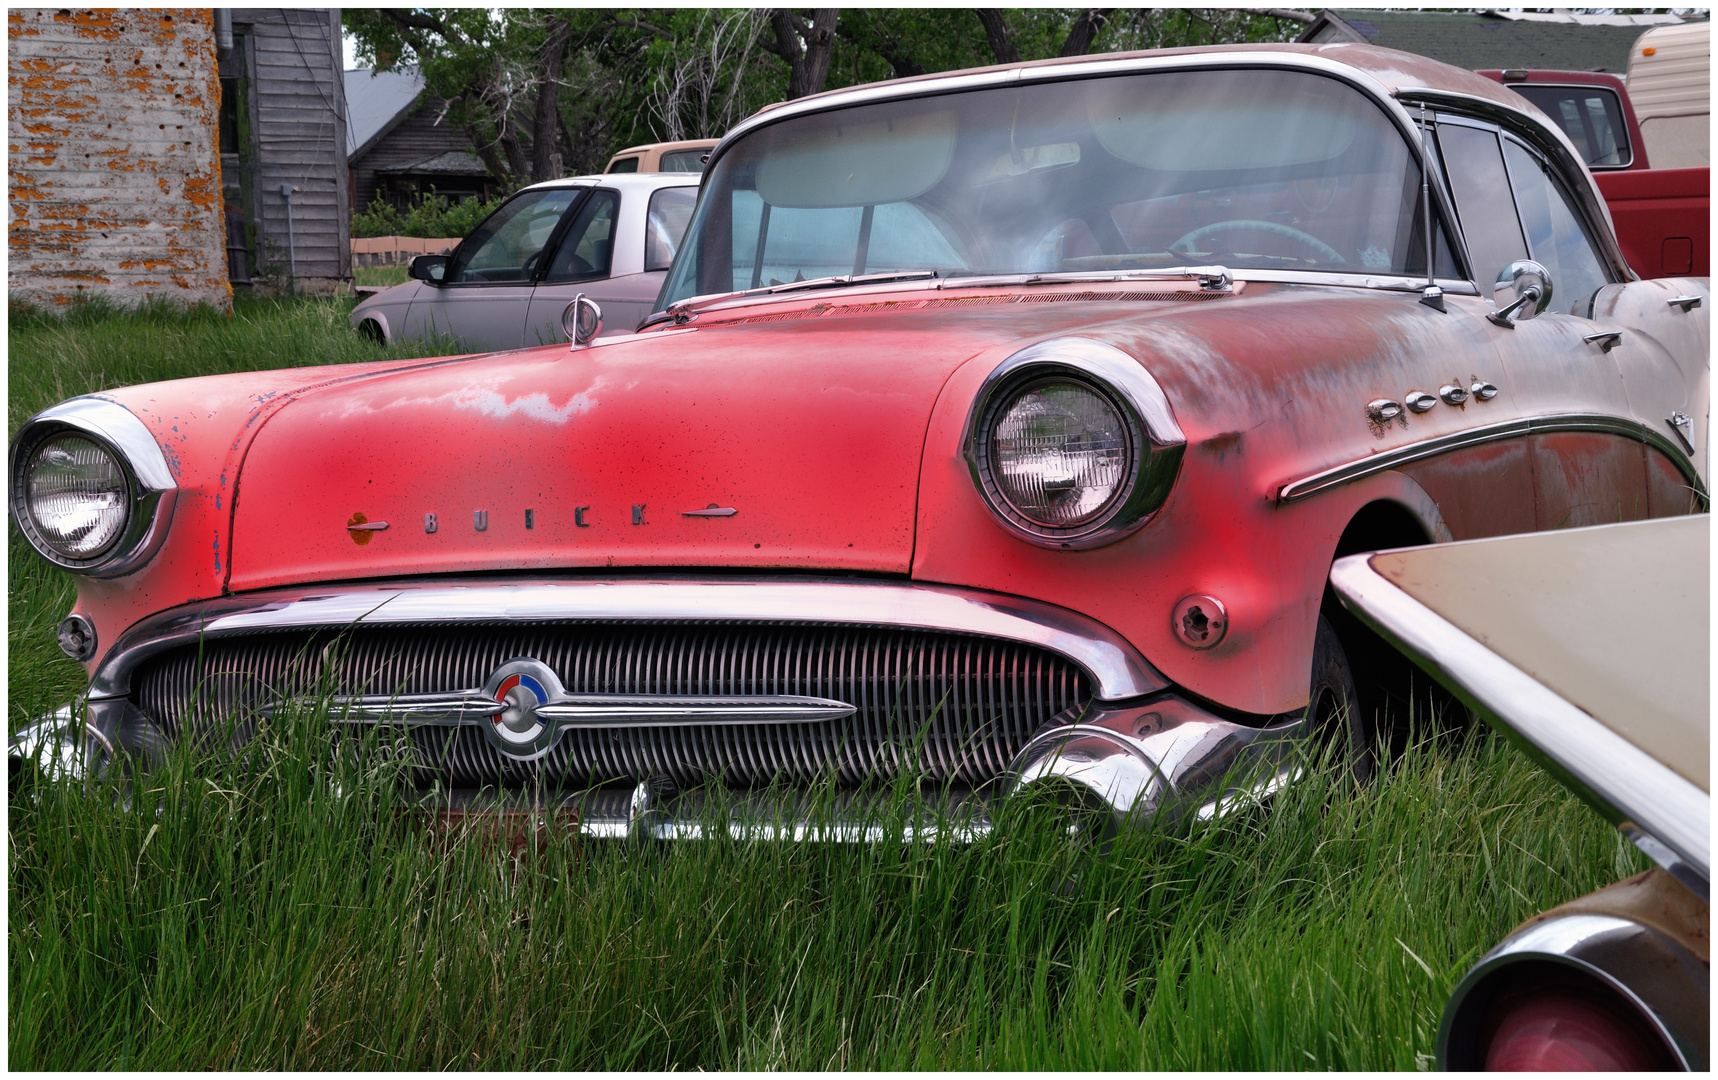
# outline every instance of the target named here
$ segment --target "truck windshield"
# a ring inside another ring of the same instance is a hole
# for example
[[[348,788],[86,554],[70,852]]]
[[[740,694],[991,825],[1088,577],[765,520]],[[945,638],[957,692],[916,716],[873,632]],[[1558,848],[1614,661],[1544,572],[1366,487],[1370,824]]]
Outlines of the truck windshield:
[[[737,142],[712,166],[694,222],[657,306],[693,297],[839,275],[927,269],[961,276],[1141,269],[1213,263],[1234,267],[1409,275],[1424,274],[1423,228],[1416,228],[1420,170],[1403,137],[1377,105],[1343,82],[1311,73],[1257,68],[1147,74],[1005,87],[893,101],[806,116],[762,127]]]

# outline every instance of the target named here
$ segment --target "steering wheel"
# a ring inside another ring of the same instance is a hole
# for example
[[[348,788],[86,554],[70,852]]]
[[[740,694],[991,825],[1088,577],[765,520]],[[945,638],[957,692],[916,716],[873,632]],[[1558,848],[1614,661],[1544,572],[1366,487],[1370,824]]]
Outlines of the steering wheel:
[[[1248,231],[1265,233],[1298,243],[1324,261],[1337,264],[1345,264],[1347,260],[1337,251],[1314,236],[1293,227],[1266,220],[1238,219],[1211,223],[1190,231],[1169,245],[1169,251],[1186,254],[1210,239],[1227,233]]]

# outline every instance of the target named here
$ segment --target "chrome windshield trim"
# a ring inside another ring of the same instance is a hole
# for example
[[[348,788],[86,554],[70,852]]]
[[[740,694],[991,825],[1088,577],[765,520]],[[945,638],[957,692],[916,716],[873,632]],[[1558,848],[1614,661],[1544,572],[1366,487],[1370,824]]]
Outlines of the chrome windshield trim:
[[[1087,671],[1097,700],[1117,700],[1165,690],[1170,684],[1126,639],[1106,626],[1070,610],[1031,599],[950,586],[808,578],[659,578],[430,579],[372,584],[335,584],[260,591],[191,604],[151,616],[123,633],[100,662],[91,681],[91,698],[123,697],[130,692],[132,671],[151,655],[196,640],[289,629],[375,625],[405,625],[586,620],[656,620],[767,621],[880,626],[977,634],[1035,645],[1065,657]]]
[[[1601,414],[1558,414],[1499,422],[1403,445],[1358,459],[1280,485],[1275,496],[1279,503],[1295,502],[1331,488],[1441,454],[1504,439],[1540,433],[1565,432],[1590,432],[1614,434],[1644,442],[1668,456],[1701,498],[1707,499],[1707,491],[1692,460],[1682,449],[1650,425],[1635,420]]]
[[[1180,267],[1159,271],[1126,270],[1122,271],[973,275],[857,283],[816,292],[819,303],[858,294],[1094,284],[1145,286],[1170,282],[1198,282],[1202,270],[1219,268]],[[1230,286],[1216,295],[1238,294],[1237,286],[1250,282],[1325,286],[1420,294],[1427,284],[1423,277],[1318,271],[1223,268],[1231,278]],[[688,297],[649,317],[655,323],[683,316],[689,319],[702,315],[800,299],[765,290]],[[1437,283],[1447,295],[1481,296],[1474,283],[1464,279],[1438,278]],[[1189,296],[1215,292],[1188,288]],[[695,327],[664,332],[688,332]]]
[[[1613,825],[1633,824],[1679,854],[1702,877],[1710,881],[1710,795],[1437,614],[1372,569],[1372,552],[1338,559],[1329,579],[1349,609],[1499,726],[1531,756],[1599,811]]]

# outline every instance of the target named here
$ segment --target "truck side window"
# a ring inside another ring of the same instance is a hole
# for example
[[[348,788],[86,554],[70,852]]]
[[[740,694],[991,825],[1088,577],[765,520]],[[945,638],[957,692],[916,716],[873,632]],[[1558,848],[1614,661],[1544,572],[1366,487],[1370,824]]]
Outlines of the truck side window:
[[[1633,154],[1621,105],[1616,93],[1607,87],[1530,84],[1511,84],[1510,88],[1530,101],[1563,129],[1591,168],[1622,168],[1632,163]]]
[[[1504,153],[1531,257],[1549,269],[1553,284],[1552,309],[1586,317],[1590,315],[1592,297],[1609,279],[1592,243],[1567,195],[1537,156],[1514,140],[1504,140]]]
[[[1482,296],[1488,296],[1499,272],[1510,263],[1528,257],[1528,249],[1510,192],[1509,180],[1495,132],[1441,121],[1436,134]],[[1553,294],[1561,295],[1561,281],[1554,279]]]

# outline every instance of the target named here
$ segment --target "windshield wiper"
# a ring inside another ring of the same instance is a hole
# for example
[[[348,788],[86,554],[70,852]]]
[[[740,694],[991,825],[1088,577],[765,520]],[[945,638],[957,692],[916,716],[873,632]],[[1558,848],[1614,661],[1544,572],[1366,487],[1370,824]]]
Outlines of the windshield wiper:
[[[773,285],[758,289],[750,290],[740,295],[771,294],[804,290],[831,288],[855,285],[935,278],[939,275],[937,270],[914,270],[910,271],[882,272],[859,275],[839,275]]]
[[[858,275],[841,275],[777,284],[746,290],[688,298],[671,304],[664,310],[654,313],[639,324],[639,331],[662,322],[671,320],[680,324],[690,320],[691,313],[719,303],[757,296],[764,296],[787,292],[835,288],[910,280],[933,279],[938,277],[940,271],[932,270],[897,271]]]
[[[1220,289],[1228,287],[1233,281],[1229,268],[1218,265],[1200,265],[1159,268],[1140,268],[1080,271],[1016,272],[951,276],[939,283],[939,288],[949,288],[1112,281],[1147,280],[1170,278],[1196,279],[1203,288]]]

